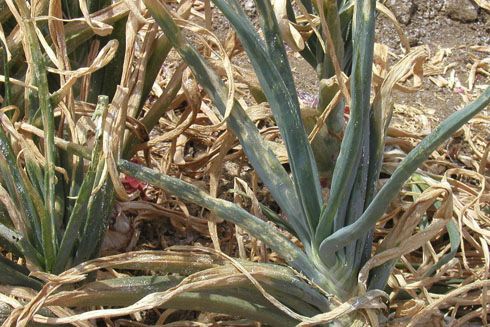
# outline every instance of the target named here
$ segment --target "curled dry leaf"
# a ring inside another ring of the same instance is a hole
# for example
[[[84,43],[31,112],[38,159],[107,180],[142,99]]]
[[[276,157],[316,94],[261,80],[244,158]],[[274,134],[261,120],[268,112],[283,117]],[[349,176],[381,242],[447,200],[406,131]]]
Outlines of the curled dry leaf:
[[[486,58],[481,60],[476,60],[474,64],[472,64],[469,74],[468,81],[468,88],[470,91],[473,90],[475,84],[476,78],[477,73],[481,70],[485,70],[487,73],[490,69],[490,57]]]
[[[101,21],[96,19],[90,15],[87,4],[87,0],[79,0],[79,6],[82,13],[87,24],[94,32],[96,34],[100,36],[106,36],[112,33],[113,28],[112,26]]]
[[[297,325],[303,327],[310,326],[314,326],[330,322],[355,311],[364,309],[377,308],[375,309],[386,307],[378,301],[381,298],[387,298],[387,294],[380,290],[371,290],[365,294],[351,299],[341,304],[330,312],[324,313],[308,319],[308,320]]]
[[[475,3],[482,8],[490,12],[490,1],[488,0],[474,0]]]
[[[287,0],[273,0],[272,2],[276,19],[277,20],[281,35],[284,41],[292,50],[297,52],[302,51],[305,47],[305,43],[301,34],[289,20],[288,18],[286,6],[287,6]]]
[[[125,250],[129,244],[132,238],[132,230],[130,218],[119,208],[115,216],[114,222],[110,227],[105,236],[102,242],[101,251],[102,255],[106,255],[120,252]]]

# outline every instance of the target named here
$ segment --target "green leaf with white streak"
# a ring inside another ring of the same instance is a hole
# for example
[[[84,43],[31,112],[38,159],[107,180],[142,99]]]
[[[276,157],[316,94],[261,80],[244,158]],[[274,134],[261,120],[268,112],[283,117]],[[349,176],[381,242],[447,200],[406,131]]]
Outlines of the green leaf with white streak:
[[[323,201],[322,200],[318,171],[315,159],[304,128],[294,82],[288,60],[274,13],[269,1],[255,1],[262,21],[265,38],[265,43],[261,42],[260,37],[236,0],[229,1],[219,0],[212,0],[216,5],[229,20],[238,36],[252,64],[272,110],[275,119],[285,143],[292,172],[293,179],[297,195],[300,199],[303,218],[307,221],[310,235],[314,234]]]
[[[376,222],[382,217],[391,202],[399,193],[404,184],[416,170],[430,155],[435,150],[446,140],[474,116],[487,107],[490,103],[490,87],[488,87],[481,96],[473,102],[469,104],[464,108],[452,114],[446,119],[429,135],[422,140],[406,157],[400,164],[390,178],[378,193],[361,217],[354,223],[338,231],[323,241],[320,247],[320,253],[326,255],[337,251],[346,245],[358,239],[364,235],[366,231],[375,226]]]
[[[357,0],[356,4],[354,30],[353,55],[353,64],[350,82],[351,92],[351,114],[341,146],[340,154],[334,170],[330,196],[326,205],[326,209],[321,216],[315,239],[316,246],[332,233],[335,228],[339,229],[346,225],[345,210],[346,203],[345,199],[349,197],[353,187],[355,175],[351,174],[359,168],[363,138],[369,134],[367,123],[370,105],[371,79],[374,46],[375,0]],[[327,264],[332,265],[335,261],[334,252],[322,251],[321,257]]]

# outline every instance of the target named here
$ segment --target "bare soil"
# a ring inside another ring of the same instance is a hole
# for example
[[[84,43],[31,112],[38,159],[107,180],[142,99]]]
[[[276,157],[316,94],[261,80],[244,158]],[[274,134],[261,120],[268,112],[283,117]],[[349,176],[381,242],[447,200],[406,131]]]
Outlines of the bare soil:
[[[445,0],[387,0],[386,4],[394,13],[400,22],[404,22],[403,26],[412,46],[428,45],[433,56],[440,49],[450,49],[451,53],[447,59],[448,63],[456,63],[455,69],[455,76],[463,85],[467,85],[469,68],[473,63],[475,58],[482,59],[485,54],[479,53],[470,49],[471,46],[490,44],[490,14],[484,10],[475,6],[477,13],[477,19],[470,22],[463,22],[451,17]],[[457,91],[439,87],[427,79],[424,79],[422,89],[414,95],[395,93],[395,103],[407,104],[422,109],[433,109],[435,118],[442,119],[464,105],[464,99]],[[388,46],[393,53],[400,54],[401,49],[398,37],[392,23],[381,14],[377,23],[376,33],[378,41]],[[477,84],[490,84],[490,79],[481,75],[477,75]],[[459,0],[460,6],[471,5],[471,1]],[[446,76],[450,76],[450,69]]]

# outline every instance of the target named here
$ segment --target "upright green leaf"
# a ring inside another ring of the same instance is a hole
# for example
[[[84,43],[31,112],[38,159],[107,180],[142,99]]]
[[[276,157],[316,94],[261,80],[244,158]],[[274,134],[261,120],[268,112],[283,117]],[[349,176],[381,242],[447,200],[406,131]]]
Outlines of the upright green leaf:
[[[16,1],[20,12],[24,18],[24,22],[17,22],[23,25],[24,38],[29,49],[32,61],[30,69],[32,69],[34,86],[37,86],[37,97],[39,104],[39,109],[42,115],[42,120],[45,134],[44,141],[44,148],[46,163],[44,180],[45,198],[44,200],[47,212],[47,219],[41,221],[42,238],[46,269],[47,271],[51,270],[54,263],[57,246],[57,236],[55,228],[56,224],[55,202],[56,172],[55,174],[56,156],[56,148],[54,142],[54,135],[55,131],[54,120],[54,111],[50,103],[50,96],[48,88],[47,72],[43,54],[41,52],[41,47],[35,29],[35,21],[31,19],[29,9],[24,1]]]
[[[473,102],[469,104],[464,108],[454,113],[437,126],[435,130],[421,141],[405,158],[400,164],[390,178],[377,194],[369,206],[360,218],[354,223],[336,232],[322,242],[320,248],[320,252],[326,255],[337,251],[349,243],[358,239],[364,235],[366,231],[375,226],[376,222],[380,219],[388,207],[390,203],[399,193],[404,184],[416,170],[430,155],[439,146],[474,116],[487,107],[490,103],[490,87],[488,87],[481,96]]]
[[[212,0],[231,23],[250,59],[272,110],[277,124],[285,143],[292,172],[292,176],[297,194],[301,201],[301,208],[309,226],[309,231],[313,236],[323,202],[321,194],[317,165],[303,125],[298,99],[287,57],[274,14],[269,1],[256,1],[257,8],[261,14],[266,44],[262,43],[258,34],[237,1]]]
[[[353,54],[353,63],[351,79],[351,114],[341,146],[340,153],[334,171],[330,195],[326,208],[321,217],[315,240],[317,246],[329,235],[334,231],[334,218],[335,220],[335,228],[339,229],[345,226],[345,215],[337,216],[338,211],[342,204],[351,192],[355,177],[352,173],[360,165],[362,141],[368,134],[366,121],[369,113],[370,103],[372,63],[374,47],[375,0],[357,0],[355,11]],[[334,252],[322,251],[322,259],[331,262]]]
[[[87,171],[84,175],[83,182],[78,192],[77,198],[71,212],[68,220],[66,229],[63,235],[60,246],[54,269],[55,273],[62,273],[67,267],[68,260],[75,254],[74,247],[80,240],[83,236],[82,231],[88,217],[88,204],[93,196],[92,192],[94,188],[94,184],[98,169],[104,168],[99,163],[102,156],[102,132],[103,126],[107,113],[109,100],[107,96],[99,96],[98,103],[94,113],[94,122],[96,125],[95,143],[93,147],[91,160]],[[84,247],[86,244],[81,243],[78,247]],[[104,219],[102,216],[98,218]]]
[[[0,127],[0,171],[2,175],[2,181],[18,208],[24,213],[26,228],[29,235],[26,236],[32,244],[41,246],[41,229],[37,212],[34,204],[29,194],[19,169],[9,140],[3,128]],[[0,115],[0,119],[4,119],[7,117]]]

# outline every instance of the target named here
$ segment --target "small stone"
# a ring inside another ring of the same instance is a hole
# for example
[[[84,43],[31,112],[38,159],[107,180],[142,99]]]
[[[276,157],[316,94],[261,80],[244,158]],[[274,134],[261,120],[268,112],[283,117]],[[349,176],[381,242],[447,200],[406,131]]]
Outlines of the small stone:
[[[387,7],[392,10],[395,15],[397,19],[401,24],[408,25],[410,22],[412,17],[417,10],[417,6],[413,0],[390,0],[386,4]]]
[[[410,46],[417,46],[423,43],[423,39],[426,35],[425,31],[422,29],[417,29],[410,31],[410,33],[408,34],[408,38]]]
[[[248,0],[246,1],[245,1],[244,5],[245,11],[249,13],[253,13],[255,10],[255,5],[253,0]]]
[[[452,19],[463,22],[472,22],[478,20],[478,12],[479,8],[470,0],[446,0],[444,8],[446,15]]]

